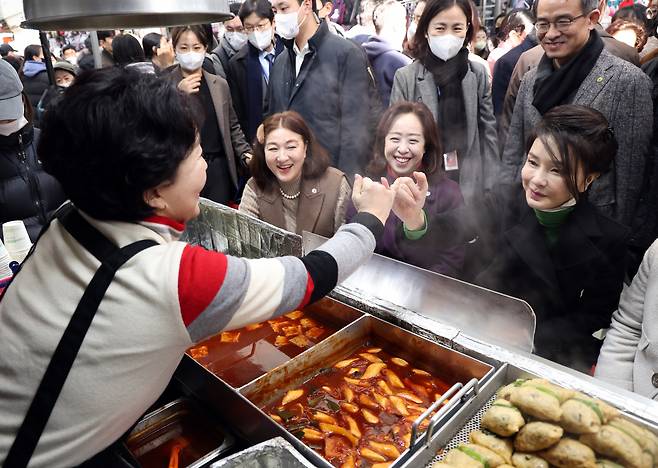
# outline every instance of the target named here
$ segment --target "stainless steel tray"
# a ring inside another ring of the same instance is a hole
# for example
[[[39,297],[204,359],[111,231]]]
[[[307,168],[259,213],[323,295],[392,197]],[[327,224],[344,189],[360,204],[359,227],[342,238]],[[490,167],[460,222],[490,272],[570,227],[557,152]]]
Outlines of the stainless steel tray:
[[[211,465],[211,468],[312,468],[313,466],[290,444],[281,437],[277,437],[246,449]]]
[[[406,468],[429,466],[436,461],[442,460],[448,451],[464,443],[468,443],[470,431],[480,429],[481,418],[494,401],[496,391],[501,387],[510,383],[519,378],[537,378],[541,377],[509,364],[505,364],[485,383],[477,394],[472,394],[468,400],[461,402],[455,402],[455,406],[463,406],[453,414],[443,418],[444,422],[436,433],[427,432],[410,456],[402,466]],[[629,418],[653,431],[658,433],[658,427],[627,413],[623,413],[625,417]]]
[[[128,442],[131,438],[146,438],[148,433],[156,427],[174,419],[180,415],[195,411],[202,411],[190,400],[185,398],[181,398],[171,402],[160,408],[144,416],[133,429],[127,438]],[[208,466],[234,447],[235,443],[234,437],[218,423],[213,423],[217,428],[221,430],[223,437],[221,444],[215,449],[211,451],[187,467],[188,468],[199,468]],[[155,447],[167,442],[160,436],[143,447]]]
[[[303,309],[308,313],[309,318],[315,318],[316,320],[323,321],[325,325],[330,326],[336,329],[334,334],[338,332],[363,316],[363,313],[353,308],[341,303],[327,298],[325,298]],[[216,362],[207,357],[194,361],[198,364],[207,372],[212,374],[216,378],[221,379],[221,377],[214,374],[212,370]],[[247,343],[239,349],[241,356],[252,355],[256,347],[256,342],[251,344]],[[318,343],[300,353],[298,356],[308,353],[312,349],[332,336],[331,334]],[[240,388],[249,385],[250,381],[245,382],[240,385],[234,385],[227,381],[226,384],[235,388]],[[193,347],[203,346],[205,342],[200,342]],[[262,375],[252,378],[252,381],[261,378]],[[190,355],[186,353],[185,359],[191,359]],[[285,365],[287,361],[280,363],[279,367]],[[269,372],[277,368],[275,367],[267,372]],[[282,360],[286,356],[281,356]]]
[[[427,432],[434,430],[444,415],[449,415],[456,405],[465,395],[477,392],[478,381],[485,382],[494,372],[494,368],[490,365],[435,343],[371,316],[363,317],[291,361],[240,389],[240,393],[258,408],[262,408],[281,397],[286,391],[302,384],[315,376],[321,368],[345,358],[368,341],[373,340],[385,349],[391,349],[399,356],[430,372],[446,382],[455,384],[442,398],[433,404],[414,424],[416,428],[431,412],[439,407],[445,399],[452,397],[451,403],[445,405],[432,419]],[[282,434],[316,466],[331,467],[329,463],[284,428],[276,423],[266,414],[258,409],[259,418],[278,427]],[[412,449],[406,450],[392,466],[399,466],[410,456],[417,441],[415,430],[412,434]]]

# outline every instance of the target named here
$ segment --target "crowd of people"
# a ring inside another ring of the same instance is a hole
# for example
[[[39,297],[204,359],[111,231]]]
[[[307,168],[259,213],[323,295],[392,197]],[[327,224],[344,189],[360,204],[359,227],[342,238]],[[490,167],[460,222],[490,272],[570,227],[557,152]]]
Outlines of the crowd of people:
[[[652,330],[657,272],[658,202],[658,113],[658,0],[619,9],[611,18],[604,0],[536,0],[531,9],[513,9],[498,21],[495,35],[488,35],[471,0],[419,0],[409,12],[396,0],[362,0],[357,24],[347,30],[334,22],[333,3],[321,0],[248,0],[230,5],[235,16],[223,23],[224,36],[216,37],[210,24],[173,27],[167,36],[151,33],[140,40],[127,33],[98,32],[104,71],[90,71],[91,53],[66,46],[54,62],[55,82],[50,84],[41,46],[28,46],[21,59],[9,45],[0,48],[5,60],[0,63],[0,221],[24,218],[34,240],[56,206],[70,198],[91,222],[164,223],[177,232],[197,211],[183,203],[182,196],[196,193],[293,232],[308,231],[330,237],[364,220],[359,211],[376,211],[375,252],[526,300],[538,316],[534,353],[652,397],[657,397],[658,335]],[[213,292],[206,302],[180,303],[194,310],[183,317],[193,342],[217,328],[195,318],[212,306],[221,281],[204,287]],[[194,259],[209,267],[218,260],[187,250],[180,262],[190,284],[197,280]],[[158,172],[148,168],[167,150],[166,141],[179,158]],[[309,260],[304,264],[314,282],[326,267]],[[383,200],[363,203],[363,187]],[[10,290],[0,307],[19,299]],[[330,260],[344,279],[342,259]],[[167,115],[166,103],[172,104],[171,122],[160,121]],[[57,242],[60,228],[43,242]],[[83,97],[97,103],[98,109],[89,108]],[[75,176],[89,178],[78,188]],[[116,171],[102,156],[119,163]],[[128,96],[139,91],[157,96]],[[129,107],[119,111],[113,100]],[[90,196],[91,183],[99,192]]]

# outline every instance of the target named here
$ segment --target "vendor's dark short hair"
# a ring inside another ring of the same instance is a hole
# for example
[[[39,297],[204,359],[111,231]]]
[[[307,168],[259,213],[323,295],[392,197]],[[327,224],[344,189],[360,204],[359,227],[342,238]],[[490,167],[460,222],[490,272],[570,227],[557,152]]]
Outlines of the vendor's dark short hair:
[[[246,0],[240,8],[238,16],[243,23],[247,17],[254,13],[260,18],[267,19],[271,22],[274,20],[274,13],[271,4],[269,0]]]
[[[604,115],[592,108],[579,105],[561,105],[553,108],[545,114],[539,124],[534,127],[526,142],[526,154],[536,139],[540,140],[554,162],[558,163],[571,195],[577,200],[580,195],[577,182],[579,165],[582,169],[582,173],[586,177],[595,173],[604,173],[609,170],[618,149],[618,144],[612,129]],[[552,148],[554,144],[559,154],[554,154]]]
[[[138,221],[152,215],[155,210],[144,201],[144,192],[174,178],[178,167],[188,155],[196,142],[198,125],[191,100],[168,81],[132,70],[114,67],[82,73],[66,91],[61,102],[45,115],[38,151],[44,169],[59,181],[67,195],[76,206],[93,217],[104,220]]]
[[[263,142],[256,140],[254,144],[254,153],[249,165],[252,177],[261,190],[266,190],[278,181],[267,165],[265,157],[265,146],[268,134],[279,128],[284,128],[300,135],[307,148],[307,152],[302,171],[302,178],[307,179],[315,178],[324,174],[330,164],[330,157],[325,148],[320,145],[309,126],[301,115],[294,111],[287,111],[271,115],[263,122]]]
[[[112,49],[113,47],[113,56],[119,66],[124,66],[132,63],[143,62],[146,60],[145,55],[139,40],[129,34],[121,34],[116,36],[113,40]]]

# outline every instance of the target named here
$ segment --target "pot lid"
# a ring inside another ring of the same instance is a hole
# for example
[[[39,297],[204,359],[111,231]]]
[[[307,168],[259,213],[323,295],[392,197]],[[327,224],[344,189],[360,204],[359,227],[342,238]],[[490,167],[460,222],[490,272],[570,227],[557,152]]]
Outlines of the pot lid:
[[[228,0],[65,0],[23,0],[26,20],[21,27],[44,30],[98,30],[126,28],[162,27],[180,25],[219,22],[234,17],[229,11]]]

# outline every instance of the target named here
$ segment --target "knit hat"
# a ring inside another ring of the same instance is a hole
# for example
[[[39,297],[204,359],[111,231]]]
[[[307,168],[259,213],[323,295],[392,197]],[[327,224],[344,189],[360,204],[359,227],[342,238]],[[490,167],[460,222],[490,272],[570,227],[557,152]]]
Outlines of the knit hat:
[[[0,120],[15,120],[20,118],[24,112],[24,106],[22,96],[23,86],[16,71],[7,61],[0,59]]]
[[[76,67],[72,64],[67,61],[58,61],[58,62],[54,64],[53,69],[56,70],[61,70],[66,71],[70,73],[74,76],[78,76],[77,75]]]

